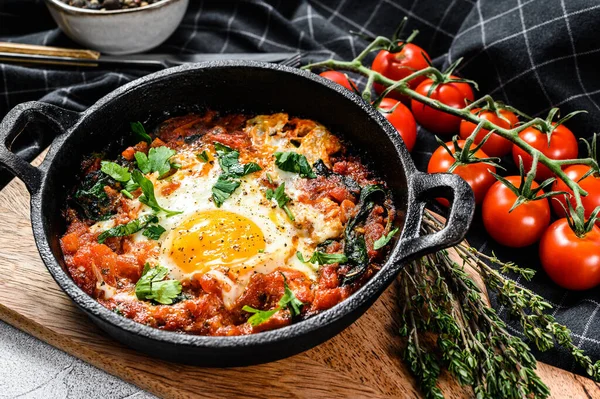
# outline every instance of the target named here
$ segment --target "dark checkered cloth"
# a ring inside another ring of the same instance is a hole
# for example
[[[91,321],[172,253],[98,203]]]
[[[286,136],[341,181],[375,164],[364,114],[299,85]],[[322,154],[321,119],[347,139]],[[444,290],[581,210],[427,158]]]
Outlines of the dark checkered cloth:
[[[305,61],[332,57],[350,59],[367,44],[364,40],[349,34],[349,29],[371,35],[391,35],[402,17],[409,16],[409,29],[419,29],[420,33],[415,42],[428,51],[437,66],[446,66],[461,57],[465,59],[458,70],[459,74],[479,82],[481,94],[488,93],[532,115],[545,115],[551,107],[560,106],[563,114],[582,108],[589,114],[576,117],[567,124],[579,137],[589,137],[600,124],[600,79],[596,70],[600,64],[600,42],[598,35],[600,4],[593,0],[340,0],[204,1],[192,0],[182,25],[170,39],[156,51],[176,53],[229,52],[275,52],[300,50],[308,54]],[[145,72],[128,70],[81,70],[35,69],[0,63],[0,117],[17,104],[25,101],[41,99],[73,110],[83,110],[105,94]],[[583,293],[569,292],[558,288],[541,271],[532,283],[515,280],[542,295],[554,306],[553,315],[572,330],[575,343],[596,359],[600,358],[600,298],[598,289]],[[56,28],[41,0],[0,0],[0,40],[69,47],[78,47]],[[469,234],[469,241],[479,249],[539,270],[536,246],[518,250],[506,250],[488,239],[480,224],[476,221]],[[431,150],[436,147],[432,135],[421,129],[413,157],[418,167],[424,171]],[[580,372],[566,353],[559,349],[538,355],[540,360],[566,369]],[[496,306],[503,319],[509,317],[504,306]],[[510,332],[522,336],[518,326],[510,324]]]

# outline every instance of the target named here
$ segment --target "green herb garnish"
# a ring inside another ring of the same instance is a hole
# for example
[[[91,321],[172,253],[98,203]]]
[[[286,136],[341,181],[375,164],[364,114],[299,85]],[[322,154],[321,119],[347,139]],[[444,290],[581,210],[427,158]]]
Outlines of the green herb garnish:
[[[369,265],[369,259],[365,240],[363,234],[357,234],[355,228],[357,224],[366,218],[375,205],[374,197],[378,195],[381,196],[387,196],[386,191],[380,186],[376,185],[372,185],[362,188],[358,205],[358,211],[354,217],[348,221],[344,232],[345,244],[344,253],[352,267],[344,277],[342,283],[346,284],[350,283],[362,275],[367,269]]]
[[[235,179],[228,178],[228,176],[221,174],[212,189],[212,196],[215,203],[218,208],[223,204],[226,199],[230,197],[233,193],[241,184],[239,180]]]
[[[112,228],[101,233],[98,237],[97,241],[101,244],[109,237],[118,237],[127,236],[135,233],[139,231],[151,223],[157,223],[158,219],[156,215],[152,214],[153,215],[143,215],[137,219],[133,220],[126,224],[119,225]]]
[[[152,269],[147,262],[143,270],[142,275],[136,284],[135,289],[136,297],[141,300],[153,300],[159,303],[167,305],[172,304],[174,299],[181,293],[182,286],[180,282],[176,280],[164,280],[168,273],[168,269],[161,266],[157,266]]]
[[[220,143],[216,142],[214,144],[219,161],[220,166],[223,172],[219,177],[212,189],[213,195],[213,199],[217,207],[220,207],[226,199],[230,197],[233,193],[241,184],[239,178],[262,169],[257,163],[239,164],[239,152]]]
[[[388,244],[391,239],[399,230],[400,229],[396,228],[389,232],[390,233],[386,236],[385,234],[375,241],[373,249],[378,250],[384,247]]]
[[[126,182],[130,180],[131,176],[127,167],[124,167],[114,162],[105,161],[101,161],[101,171],[111,177],[115,180],[121,182]]]
[[[205,150],[201,153],[196,155],[199,160],[206,163],[207,162],[209,161],[209,157],[207,151]]]
[[[303,256],[299,250],[296,254],[298,259],[304,263],[316,263],[320,265],[339,263],[342,264],[349,262],[347,256],[343,254],[332,254],[324,253],[320,251],[315,251],[309,260],[305,261]]]
[[[152,240],[158,240],[162,234],[166,231],[163,226],[156,224],[158,225],[151,225],[146,228],[142,234]]]
[[[282,170],[297,173],[302,177],[309,178],[316,178],[316,175],[312,169],[308,161],[304,155],[293,152],[276,152],[274,155],[276,159],[275,164]]]
[[[147,133],[143,125],[138,121],[139,122],[134,122],[130,123],[130,127],[133,132],[141,141],[146,141],[149,145],[152,141],[152,138]]]
[[[149,149],[148,155],[142,152],[136,152],[135,156],[139,169],[145,174],[155,172],[159,172],[159,179],[168,173],[173,165],[169,161],[169,159],[176,154],[176,151],[164,146],[157,147]]]
[[[130,199],[133,199],[133,195],[128,191],[124,189],[122,189],[121,192],[122,195]]]
[[[164,212],[169,217],[183,212],[179,211],[173,211],[167,210],[163,208],[159,205],[155,196],[153,183],[149,179],[145,178],[141,172],[135,169],[132,173],[132,179],[142,190],[142,194],[139,198],[140,202],[144,203],[151,208],[156,212]]]
[[[257,326],[265,322],[278,311],[287,307],[289,310],[292,316],[296,316],[300,314],[301,309],[304,304],[299,300],[296,297],[287,284],[284,279],[284,294],[278,302],[278,307],[266,311],[253,308],[247,305],[243,306],[242,310],[254,314],[247,321],[253,326]]]
[[[268,200],[275,199],[279,207],[283,209],[291,221],[296,220],[293,214],[287,205],[287,203],[291,200],[289,196],[285,193],[285,182],[282,182],[280,186],[275,190],[267,189],[266,193],[266,197]]]

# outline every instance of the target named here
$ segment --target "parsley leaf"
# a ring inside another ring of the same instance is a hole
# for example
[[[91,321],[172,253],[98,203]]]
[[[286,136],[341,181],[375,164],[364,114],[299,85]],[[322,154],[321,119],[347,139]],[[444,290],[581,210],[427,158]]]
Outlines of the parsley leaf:
[[[221,174],[212,189],[212,196],[215,203],[219,208],[223,204],[226,199],[230,197],[233,193],[241,184],[239,180],[233,179],[226,177],[228,176]]]
[[[278,307],[270,310],[262,310],[256,309],[247,305],[243,306],[242,310],[254,314],[247,321],[253,326],[257,326],[265,322],[278,311],[287,307],[289,310],[292,316],[296,316],[300,314],[301,309],[304,303],[297,299],[295,295],[284,280],[284,288],[285,286],[284,294],[278,303]]]
[[[149,224],[158,222],[158,219],[156,215],[152,214],[153,215],[144,215],[137,219],[133,220],[126,224],[119,225],[105,231],[99,235],[97,240],[101,245],[108,237],[118,237],[127,236],[135,233],[139,231],[145,227]]]
[[[163,208],[159,205],[155,196],[153,183],[148,179],[144,177],[140,171],[134,170],[132,173],[132,180],[141,187],[143,194],[139,198],[141,203],[145,204],[151,208],[156,212],[160,212],[161,211],[165,212],[168,217],[178,214],[182,213],[182,211],[173,211],[167,210]]]
[[[127,167],[124,167],[114,162],[102,161],[101,164],[101,171],[116,180],[120,182],[126,182],[130,180],[131,176]]]
[[[316,178],[316,175],[312,169],[308,161],[304,155],[293,152],[276,152],[274,155],[276,159],[275,164],[282,170],[290,172],[298,173],[301,177],[310,178]]]
[[[124,189],[122,189],[121,192],[122,195],[130,199],[133,199],[133,195],[128,191]]]
[[[386,236],[385,234],[375,241],[373,249],[378,250],[386,246],[394,235],[398,232],[399,228],[396,228],[389,232],[390,233]]]
[[[304,303],[297,299],[297,298],[293,292],[289,287],[285,281],[283,286],[285,287],[284,294],[278,303],[280,308],[288,307],[292,316],[296,316],[300,314],[301,309],[304,305]]]
[[[281,182],[283,183],[275,190],[269,189],[266,192],[266,197],[268,200],[275,199],[279,207],[283,209],[291,221],[296,220],[293,214],[287,205],[287,203],[291,200],[289,196],[285,193],[285,182]]]
[[[337,263],[343,264],[348,262],[348,257],[344,254],[332,254],[324,253],[320,251],[315,251],[309,260],[305,261],[303,255],[298,251],[296,255],[299,260],[304,263],[316,263],[320,265],[330,264]]]
[[[176,151],[164,146],[157,147],[149,149],[148,155],[142,152],[136,152],[135,157],[139,168],[144,174],[155,172],[159,172],[159,179],[170,171],[172,166],[169,161],[170,158],[176,154]]]
[[[199,160],[206,163],[207,162],[209,161],[209,157],[207,151],[205,150],[201,153],[196,155]]]
[[[130,125],[131,129],[136,136],[141,140],[147,142],[149,145],[152,141],[152,138],[147,133],[143,125],[139,121],[137,122],[131,122]]]
[[[271,310],[265,311],[253,308],[245,304],[242,309],[243,310],[250,313],[254,314],[248,319],[248,323],[249,323],[253,326],[257,326],[265,322],[272,316],[281,308],[278,307]]]
[[[263,169],[256,163],[239,164],[239,152],[216,141],[214,144],[219,161],[220,166],[223,172],[219,177],[212,189],[213,195],[213,199],[217,207],[220,207],[226,199],[230,197],[233,193],[241,184],[239,178]]]
[[[147,227],[142,234],[150,239],[154,240],[158,240],[162,234],[166,231],[163,226],[156,224],[158,225],[153,225],[147,226]]]
[[[150,265],[147,262],[143,270],[142,275],[136,284],[135,289],[136,297],[141,300],[153,300],[159,303],[168,305],[173,303],[173,299],[177,297],[181,292],[182,287],[180,282],[176,280],[164,280],[168,273],[168,269],[159,265],[150,269]]]

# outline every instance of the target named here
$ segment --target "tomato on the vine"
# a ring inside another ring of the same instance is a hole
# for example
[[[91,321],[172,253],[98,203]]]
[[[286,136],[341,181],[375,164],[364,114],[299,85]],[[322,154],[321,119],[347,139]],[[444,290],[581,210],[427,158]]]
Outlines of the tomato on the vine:
[[[474,192],[476,203],[480,204],[483,200],[488,190],[496,180],[490,172],[496,172],[496,168],[492,165],[481,162],[458,165],[452,172],[462,177],[470,186]],[[448,172],[451,167],[455,162],[454,154],[457,152],[453,142],[445,143],[452,154],[451,154],[442,146],[438,147],[431,156],[427,169],[428,173],[443,173]],[[481,149],[472,154],[474,158],[482,159],[489,157]],[[459,139],[457,142],[459,147],[463,148],[465,141]],[[444,199],[437,199],[441,203],[447,206],[448,202]]]
[[[518,117],[511,111],[504,109],[498,111],[503,118],[502,118],[494,111],[475,109],[470,112],[476,114],[482,119],[487,120],[496,125],[503,128],[508,129],[515,127],[518,122]],[[501,157],[511,152],[513,144],[508,140],[493,132],[483,146],[482,150],[491,157]],[[462,139],[467,139],[476,129],[477,125],[466,120],[461,120],[459,134]],[[481,129],[474,140],[477,145],[489,134],[489,130],[485,129]]]
[[[397,100],[385,97],[379,104],[379,108],[384,111],[394,110],[390,112],[381,112],[391,124],[396,128],[403,140],[409,152],[412,151],[416,141],[417,133],[417,127],[415,119],[409,109]]]
[[[437,85],[433,91],[429,93],[434,82],[431,78],[427,78],[414,90],[419,94],[441,102],[446,105],[454,108],[461,109],[467,105],[467,101],[474,101],[474,94],[469,84],[465,82],[448,82]],[[411,101],[411,108],[417,122],[430,131],[437,134],[449,134],[458,131],[461,120],[461,118],[430,107],[413,99]],[[450,76],[450,79],[459,79],[454,76]]]
[[[555,222],[549,227],[541,238],[539,250],[540,258],[543,268],[552,280],[561,287],[573,290],[584,290],[592,288],[600,284],[600,228],[594,225],[590,231],[580,237],[571,229],[567,219],[563,218]]]
[[[591,168],[584,165],[574,165],[565,169],[564,171],[570,179],[578,183],[582,189],[589,193],[585,196],[581,196],[581,201],[584,208],[584,214],[587,219],[597,207],[600,206],[600,176],[592,174],[581,180],[581,179]],[[553,208],[558,216],[562,217],[565,215],[566,204],[565,195],[556,195],[552,201]],[[552,191],[563,191],[569,193],[569,199],[574,209],[577,205],[573,196],[573,192],[562,180],[558,179],[553,184]],[[596,223],[600,225],[600,219]]]
[[[518,248],[531,245],[538,241],[550,223],[550,207],[546,198],[525,201],[510,211],[518,198],[511,189],[498,180],[488,191],[483,201],[482,208],[482,217],[485,229],[496,242],[509,247]],[[504,178],[515,187],[519,187],[521,176],[509,176]],[[532,182],[531,189],[535,189],[539,187],[538,183]],[[541,190],[534,196],[539,197],[544,194]]]
[[[325,71],[319,74],[320,76],[335,82],[346,88],[351,91],[353,90],[352,85],[355,82],[352,82],[348,76],[344,73],[336,71]]]
[[[405,43],[400,52],[392,53],[386,50],[381,50],[374,59],[371,69],[392,80],[400,80],[419,70],[427,68],[430,62],[430,58],[422,48],[412,43]],[[420,76],[412,80],[408,84],[411,89],[415,89],[426,77]],[[408,101],[408,98],[396,92],[392,91],[386,96],[403,101]],[[375,84],[374,87],[377,93],[381,94],[386,88],[379,84]]]
[[[530,127],[519,133],[519,137],[533,147],[538,150],[551,159],[557,160],[578,158],[578,145],[577,140],[573,133],[563,125],[559,125],[554,128],[551,134],[549,142],[546,134],[534,127]],[[519,162],[519,156],[521,157],[526,171],[530,170],[534,158],[527,152],[514,144],[512,152],[514,161],[518,166]],[[554,176],[553,172],[544,165],[540,163],[537,167],[536,180],[541,181],[545,180]]]

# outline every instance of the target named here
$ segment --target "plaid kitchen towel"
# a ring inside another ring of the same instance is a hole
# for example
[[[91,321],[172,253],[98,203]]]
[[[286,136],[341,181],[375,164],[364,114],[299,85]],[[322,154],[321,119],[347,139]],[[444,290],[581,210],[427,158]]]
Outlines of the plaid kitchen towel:
[[[328,0],[212,1],[192,0],[183,23],[171,38],[155,51],[175,53],[214,52],[261,52],[300,51],[307,53],[305,61],[331,57],[350,59],[368,43],[348,31],[352,30],[369,35],[391,35],[404,15],[409,17],[407,31],[418,28],[421,33],[415,41],[429,53],[437,66],[447,66],[459,58],[465,57],[457,73],[479,82],[480,94],[487,93],[532,115],[545,115],[551,107],[560,106],[563,114],[580,109],[587,110],[589,114],[577,116],[567,124],[579,137],[589,137],[600,124],[600,78],[596,70],[600,62],[600,42],[598,35],[600,4],[595,0]],[[84,110],[102,96],[146,72],[126,70],[69,70],[29,68],[0,63],[0,118],[20,102],[41,99],[73,110]],[[540,294],[554,306],[553,315],[573,331],[575,343],[595,359],[600,358],[600,289],[577,293],[559,289],[541,271],[532,282],[516,281]],[[69,47],[78,47],[57,29],[41,0],[0,0],[0,40]],[[521,265],[539,269],[536,246],[518,250],[507,250],[488,239],[477,217],[468,237],[472,245],[487,253],[495,252],[501,259],[511,260]],[[424,171],[431,151],[436,147],[432,135],[421,129],[413,157],[418,167]],[[579,373],[569,356],[559,348],[537,355],[542,361]],[[521,335],[520,328],[509,320],[506,310],[492,299],[501,316],[508,320],[511,333]],[[0,173],[0,183],[9,179],[6,173]],[[35,148],[22,148],[31,156]]]

